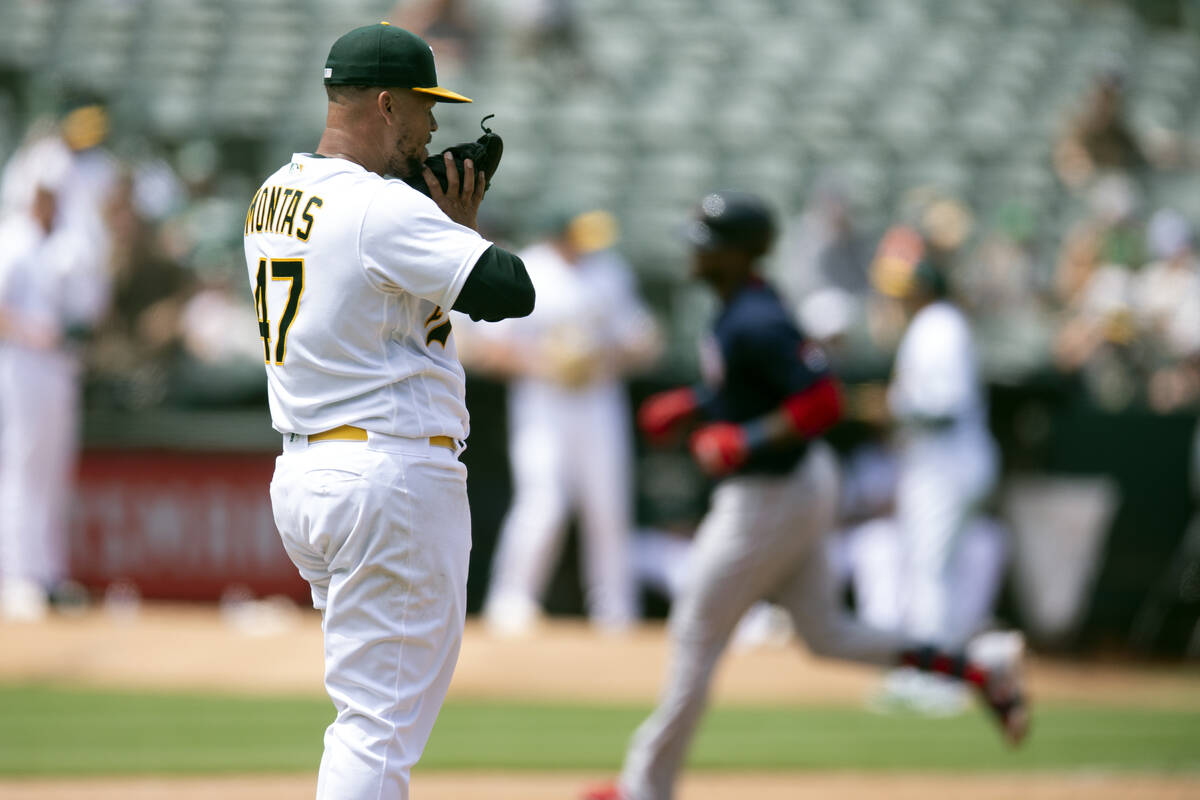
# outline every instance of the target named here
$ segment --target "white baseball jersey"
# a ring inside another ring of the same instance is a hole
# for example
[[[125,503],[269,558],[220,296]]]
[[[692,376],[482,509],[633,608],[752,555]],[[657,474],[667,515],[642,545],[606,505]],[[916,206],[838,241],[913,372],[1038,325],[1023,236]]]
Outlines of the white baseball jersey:
[[[894,376],[887,396],[892,412],[900,421],[914,417],[949,418],[955,421],[950,429],[911,434],[925,442],[967,441],[972,445],[987,437],[987,412],[968,322],[960,310],[948,302],[935,302],[920,310],[913,318],[898,348]]]
[[[93,242],[77,229],[61,225],[49,236],[26,214],[14,214],[0,223],[0,240],[6,244],[0,256],[0,308],[14,316],[12,338],[20,342],[25,327],[39,329],[57,336],[70,326],[95,324],[107,309],[109,282],[104,264],[94,257]]]
[[[58,203],[56,230],[68,228],[88,238],[92,260],[98,263],[105,261],[111,244],[110,234],[103,218],[103,208],[113,191],[118,178],[118,169],[112,156],[98,147],[75,153],[58,137],[52,136],[36,140],[18,150],[10,159],[0,183],[0,207],[5,215],[24,212],[30,208],[35,190],[40,186],[55,191]]]
[[[245,219],[245,251],[249,278],[258,310],[273,426],[282,433],[313,434],[343,425],[355,425],[374,432],[416,438],[444,435],[462,439],[468,434],[464,374],[455,349],[448,313],[476,261],[491,244],[474,231],[450,220],[431,199],[398,180],[385,179],[346,159],[296,154],[290,162],[267,179],[255,195]]]

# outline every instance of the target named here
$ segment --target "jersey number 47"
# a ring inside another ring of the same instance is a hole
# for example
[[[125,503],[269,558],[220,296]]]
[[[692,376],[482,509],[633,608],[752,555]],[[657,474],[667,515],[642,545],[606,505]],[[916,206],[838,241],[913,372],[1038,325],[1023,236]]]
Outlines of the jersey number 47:
[[[258,266],[254,295],[258,319],[259,334],[263,341],[265,363],[270,364],[283,365],[286,355],[286,343],[288,331],[295,317],[304,286],[304,259],[272,259],[260,258]],[[274,281],[285,280],[289,281],[288,299],[279,322],[273,360],[271,347],[272,333],[268,309],[267,293],[268,279]]]

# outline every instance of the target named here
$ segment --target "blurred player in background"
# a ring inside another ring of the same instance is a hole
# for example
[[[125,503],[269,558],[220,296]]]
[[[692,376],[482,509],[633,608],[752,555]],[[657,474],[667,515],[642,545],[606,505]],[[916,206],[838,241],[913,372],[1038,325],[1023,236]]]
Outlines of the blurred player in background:
[[[906,664],[965,680],[979,688],[1010,741],[1021,740],[1028,724],[1017,673],[1023,645],[1018,634],[990,634],[972,643],[967,655],[952,654],[901,635],[864,626],[842,612],[827,560],[824,539],[836,520],[837,470],[832,450],[818,438],[837,421],[841,411],[840,388],[821,349],[801,335],[774,290],[760,278],[759,263],[772,244],[776,225],[771,211],[757,196],[722,191],[704,197],[686,233],[693,247],[693,274],[714,288],[723,305],[702,355],[704,386],[683,388],[650,397],[638,412],[638,424],[649,437],[662,440],[692,423],[700,423],[688,441],[693,456],[707,473],[721,479],[697,535],[686,583],[671,609],[672,656],[658,707],[633,735],[619,783],[588,792],[590,800],[669,800],[696,727],[705,708],[712,674],[738,619],[756,600],[771,599],[787,610],[798,633],[816,654],[882,665]]]
[[[25,143],[11,157],[0,180],[0,213],[28,211],[39,187],[43,186],[47,176],[58,170],[60,178],[57,219],[85,233],[103,254],[112,246],[104,211],[119,177],[117,162],[103,146],[108,136],[110,124],[108,110],[100,98],[90,93],[71,92],[66,96],[60,118],[54,123],[35,122]]]
[[[0,608],[7,619],[36,620],[45,614],[49,598],[69,592],[66,533],[71,481],[78,446],[80,345],[105,312],[109,295],[109,255],[112,247],[104,209],[117,178],[114,162],[101,147],[108,131],[108,117],[103,105],[91,99],[73,99],[58,125],[38,132],[10,159],[1,182],[0,261]]]
[[[469,363],[511,378],[508,401],[510,454],[515,494],[501,530],[484,611],[485,622],[497,633],[518,634],[529,630],[540,616],[542,596],[560,551],[569,513],[579,510],[586,606],[592,623],[605,630],[624,630],[638,618],[636,588],[630,552],[633,468],[630,435],[631,427],[624,377],[656,360],[662,347],[656,322],[638,295],[630,268],[613,248],[618,233],[614,218],[604,210],[556,214],[547,237],[520,252],[538,293],[538,306],[532,315],[479,330]]]
[[[840,583],[852,586],[856,614],[863,622],[879,629],[905,631],[909,576],[905,535],[895,514],[898,461],[895,449],[880,442],[868,442],[854,449],[843,461],[840,519],[841,528],[830,542],[832,567]],[[1000,520],[981,513],[972,518],[963,530],[946,567],[945,582],[955,600],[950,611],[949,630],[960,632],[962,641],[988,627],[1007,563],[1010,532]],[[898,669],[888,675],[882,688],[868,697],[868,707],[881,711],[905,709],[936,716],[947,716],[967,709],[969,698],[957,682],[937,681],[912,669]]]
[[[940,250],[914,228],[896,225],[884,235],[872,267],[872,282],[881,293],[900,300],[909,321],[899,345],[887,397],[889,412],[898,427],[896,514],[902,552],[903,631],[914,639],[952,650],[964,646],[994,596],[1002,560],[987,555],[995,530],[975,524],[982,506],[995,487],[998,467],[997,448],[987,428],[987,407],[967,317],[950,301],[943,269],[937,262]],[[927,710],[955,711],[965,703],[960,686],[935,676],[914,676],[896,673],[887,690],[902,701],[915,696]]]

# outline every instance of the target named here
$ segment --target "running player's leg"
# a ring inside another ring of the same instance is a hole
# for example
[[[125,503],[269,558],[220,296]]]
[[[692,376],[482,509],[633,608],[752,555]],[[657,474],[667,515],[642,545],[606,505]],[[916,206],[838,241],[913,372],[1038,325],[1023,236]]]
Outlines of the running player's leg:
[[[812,651],[818,655],[886,666],[902,666],[961,682],[955,685],[973,686],[995,714],[1005,736],[1015,743],[1023,738],[1027,729],[1028,717],[1021,691],[1019,671],[1021,647],[1012,634],[999,634],[994,642],[982,642],[989,634],[980,637],[964,650],[949,651],[932,645],[922,645],[897,632],[874,628],[851,616],[841,608],[832,572],[827,563],[827,549],[815,548],[812,556],[778,596],[781,604],[791,612],[796,630]],[[994,644],[1000,647],[980,648],[981,644]]]
[[[838,594],[838,585],[826,540],[835,518],[836,510],[832,500],[837,494],[836,464],[827,446],[817,443],[792,485],[789,499],[795,505],[790,520],[790,534],[806,545],[803,554],[772,596],[790,615],[797,634],[815,654],[884,665],[895,664],[907,642],[899,633],[883,631],[861,623],[842,608]]]
[[[792,615],[797,631],[815,653],[827,656],[883,665],[901,665],[958,680],[975,687],[994,714],[1005,736],[1014,743],[1021,741],[1027,731],[1028,714],[1021,688],[1020,661],[1023,647],[1017,634],[989,634],[972,641],[971,647],[951,651],[929,644],[922,644],[901,634],[872,628],[849,616],[840,606],[833,571],[828,561],[828,548],[818,545],[811,548],[811,554],[776,596]]]
[[[797,634],[815,655],[889,666],[897,665],[902,652],[909,644],[909,640],[897,631],[873,627],[852,616],[841,604],[837,585],[827,560],[827,551],[821,547],[813,547],[809,556],[776,596],[777,602],[789,612]]]
[[[786,570],[790,552],[772,552],[771,543],[758,535],[777,512],[760,480],[736,479],[725,483],[714,493],[713,506],[699,527],[689,560],[689,572],[671,610],[670,629],[672,653],[658,706],[636,731],[629,747],[620,781],[623,793],[632,800],[664,800],[671,797],[674,785],[699,720],[705,709],[713,670],[737,622],[746,610],[780,580],[780,570]]]
[[[883,630],[862,623],[842,608],[833,566],[829,560],[829,549],[822,541],[832,523],[834,512],[827,499],[835,494],[836,476],[831,456],[824,445],[816,445],[801,476],[789,494],[799,509],[807,507],[808,513],[794,513],[794,535],[808,543],[807,551],[774,597],[790,612],[797,632],[817,655],[882,665],[908,664],[922,670],[970,680],[981,685],[985,677],[984,671],[973,667],[958,653],[949,653],[898,632]]]

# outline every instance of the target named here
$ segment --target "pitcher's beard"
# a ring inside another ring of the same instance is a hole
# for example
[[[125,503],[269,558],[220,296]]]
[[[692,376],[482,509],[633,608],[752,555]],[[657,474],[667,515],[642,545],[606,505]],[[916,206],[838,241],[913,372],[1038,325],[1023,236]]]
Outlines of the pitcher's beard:
[[[424,164],[423,159],[397,151],[392,154],[388,167],[390,174],[401,179],[420,178]]]

